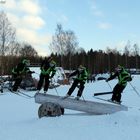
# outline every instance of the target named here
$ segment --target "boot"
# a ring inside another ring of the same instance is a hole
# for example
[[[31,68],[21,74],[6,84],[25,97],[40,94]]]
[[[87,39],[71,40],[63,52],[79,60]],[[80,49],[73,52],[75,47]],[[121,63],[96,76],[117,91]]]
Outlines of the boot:
[[[37,90],[36,94],[39,94],[39,91],[41,90]]]
[[[80,98],[80,96],[75,97],[76,100],[79,100]]]
[[[117,104],[121,104],[121,101],[118,101],[114,100],[113,102]]]
[[[62,98],[64,99],[69,97],[71,95],[67,94]]]

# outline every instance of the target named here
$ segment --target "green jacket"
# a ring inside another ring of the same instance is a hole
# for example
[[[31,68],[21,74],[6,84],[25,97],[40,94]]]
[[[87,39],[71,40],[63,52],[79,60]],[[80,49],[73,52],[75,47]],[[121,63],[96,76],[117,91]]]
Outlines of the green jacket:
[[[131,81],[132,79],[130,73],[128,73],[123,67],[121,70],[116,72],[109,77],[111,78],[108,78],[108,81],[114,79],[116,77],[118,77],[118,84],[124,86],[126,86],[128,81]]]
[[[54,67],[50,67],[46,70],[43,68],[41,68],[41,73],[44,75],[50,75],[50,73],[52,78],[54,76],[56,72],[56,68]]]
[[[69,77],[74,76],[76,75],[76,79],[85,83],[87,79],[88,75],[86,68],[85,68],[81,71],[77,70],[72,73],[71,73]]]
[[[12,69],[12,74],[19,75],[24,74],[30,72],[30,69],[27,67],[26,66],[24,63],[19,63],[17,66]]]
[[[43,61],[41,65],[41,74],[46,75],[50,75],[48,76],[53,77],[55,75],[56,71],[56,63],[53,61],[49,62],[47,61]],[[52,66],[52,64],[53,64],[53,65]]]

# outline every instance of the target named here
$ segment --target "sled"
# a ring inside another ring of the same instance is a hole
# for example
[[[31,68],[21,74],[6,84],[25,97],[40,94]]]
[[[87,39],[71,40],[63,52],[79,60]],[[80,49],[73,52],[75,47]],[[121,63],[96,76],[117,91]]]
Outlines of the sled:
[[[60,106],[61,110],[62,108],[65,109],[69,109],[73,110],[80,111],[88,113],[97,115],[104,114],[110,114],[120,111],[127,111],[128,109],[128,107],[123,105],[119,105],[110,103],[102,103],[93,101],[85,100],[75,100],[75,99],[71,97],[69,98],[65,98],[65,99],[61,96],[52,95],[48,94],[37,93],[35,96],[35,102],[40,104],[51,103],[55,104],[59,106]]]

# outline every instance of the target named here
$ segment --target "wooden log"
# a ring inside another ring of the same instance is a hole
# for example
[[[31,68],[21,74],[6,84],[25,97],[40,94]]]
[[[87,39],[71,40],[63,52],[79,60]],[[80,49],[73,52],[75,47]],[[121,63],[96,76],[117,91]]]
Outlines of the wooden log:
[[[128,109],[129,108],[123,105],[119,105],[111,103],[104,103],[92,101],[86,100],[76,100],[72,98],[69,98],[63,99],[62,96],[59,96],[47,94],[42,94],[40,93],[35,95],[35,102],[41,104],[43,104],[47,102],[50,102],[58,104],[63,108],[74,110],[90,113],[98,115],[96,114],[109,114],[114,113],[120,111],[127,111]]]
[[[47,102],[43,104],[39,107],[38,112],[39,119],[40,118],[45,116],[52,117],[59,116],[64,114],[64,111],[62,107],[61,109],[61,106],[54,103],[48,102]]]

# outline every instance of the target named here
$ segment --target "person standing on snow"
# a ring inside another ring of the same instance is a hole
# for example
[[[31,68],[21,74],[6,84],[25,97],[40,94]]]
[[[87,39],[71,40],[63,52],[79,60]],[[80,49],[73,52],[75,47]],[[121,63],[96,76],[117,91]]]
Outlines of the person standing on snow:
[[[45,79],[44,89],[44,93],[46,93],[49,87],[51,77],[52,79],[56,72],[56,62],[52,60],[52,57],[47,57],[49,58],[46,58],[42,61],[40,69],[41,69],[40,79],[39,80],[37,88],[37,92],[38,94],[41,89],[43,85]]]
[[[118,82],[114,88],[113,89],[113,94],[111,100],[111,101],[119,103],[121,103],[121,94],[125,88],[127,84],[128,81],[132,81],[131,75],[127,72],[125,68],[119,65],[118,66],[115,70],[115,74],[114,72],[107,80],[106,78],[106,82],[107,82],[117,77],[118,77]]]
[[[74,99],[80,100],[79,99],[82,95],[84,89],[84,85],[87,79],[88,75],[85,67],[81,65],[80,65],[77,70],[70,74],[68,78],[69,78],[76,75],[77,76],[74,81],[72,85],[66,95],[66,96],[63,97],[66,98],[70,96],[77,86],[79,89],[77,95],[78,96]],[[77,85],[80,84],[79,86]]]
[[[29,71],[31,70],[27,67],[30,65],[30,61],[26,59],[23,59],[17,66],[12,69],[12,78],[14,82],[15,80],[13,87],[12,85],[12,89],[10,89],[11,91],[16,92],[18,88],[22,81],[23,77],[25,77],[25,74],[28,73],[34,73],[34,71]]]

